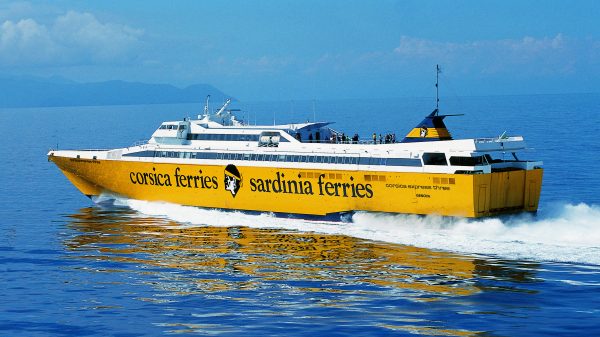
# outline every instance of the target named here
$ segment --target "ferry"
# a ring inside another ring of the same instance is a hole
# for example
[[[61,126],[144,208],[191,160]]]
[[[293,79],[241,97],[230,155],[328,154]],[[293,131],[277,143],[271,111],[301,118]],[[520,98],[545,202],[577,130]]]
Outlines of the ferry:
[[[151,201],[159,201],[199,207],[290,215],[335,217],[361,211],[477,218],[519,212],[537,212],[543,175],[542,162],[523,160],[521,154],[527,147],[523,137],[503,135],[491,138],[453,139],[444,122],[449,115],[441,115],[437,107],[399,141],[390,136],[384,139],[375,134],[367,140],[346,136],[331,128],[329,122],[313,122],[277,125],[248,125],[237,120],[232,110],[228,110],[230,99],[216,112],[209,111],[208,100],[203,113],[195,119],[187,118],[162,123],[147,142],[128,147],[104,150],[49,150],[48,160],[54,162],[75,187],[90,198],[106,195]]]

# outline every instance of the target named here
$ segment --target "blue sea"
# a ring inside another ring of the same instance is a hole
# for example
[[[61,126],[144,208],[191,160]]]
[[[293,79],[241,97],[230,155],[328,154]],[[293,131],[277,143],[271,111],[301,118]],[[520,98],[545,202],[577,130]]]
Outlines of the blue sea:
[[[420,335],[449,336],[600,336],[600,94],[593,94],[462,97],[441,100],[441,113],[465,115],[445,119],[454,138],[498,136],[503,133],[525,136],[531,150],[525,156],[544,161],[545,175],[538,214],[473,220],[386,214],[356,213],[350,222],[313,221],[273,217],[269,214],[251,215],[124,199],[109,206],[96,204],[78,192],[46,157],[48,149],[125,147],[150,136],[162,121],[196,116],[203,108],[198,104],[0,109],[0,195],[0,336],[149,336],[170,334],[212,336],[397,336]],[[399,98],[395,99],[264,102],[238,102],[239,117],[253,124],[335,120],[334,129],[369,139],[371,133],[395,133],[399,139],[433,109],[432,98]]]

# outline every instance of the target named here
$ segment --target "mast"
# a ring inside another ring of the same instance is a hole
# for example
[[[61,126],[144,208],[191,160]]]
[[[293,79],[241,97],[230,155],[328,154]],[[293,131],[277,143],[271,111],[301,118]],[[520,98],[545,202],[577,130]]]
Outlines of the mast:
[[[436,89],[436,116],[439,112],[439,73],[441,73],[441,70],[438,64],[436,64],[436,81],[435,85]]]
[[[209,105],[210,95],[207,95],[205,104],[204,109],[204,114],[208,116],[209,114]]]

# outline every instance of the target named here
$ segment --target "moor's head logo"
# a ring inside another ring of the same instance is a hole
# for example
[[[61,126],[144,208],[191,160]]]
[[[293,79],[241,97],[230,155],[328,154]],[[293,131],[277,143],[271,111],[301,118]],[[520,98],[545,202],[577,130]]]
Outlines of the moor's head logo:
[[[230,191],[233,197],[235,197],[238,191],[241,186],[242,181],[242,177],[235,165],[230,164],[226,166],[224,174],[224,180],[225,190]]]

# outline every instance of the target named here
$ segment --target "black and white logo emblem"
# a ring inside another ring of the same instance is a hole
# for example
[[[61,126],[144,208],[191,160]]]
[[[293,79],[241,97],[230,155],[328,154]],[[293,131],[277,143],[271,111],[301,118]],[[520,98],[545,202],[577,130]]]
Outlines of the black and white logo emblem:
[[[233,197],[235,197],[241,186],[242,182],[242,177],[235,165],[230,164],[225,168],[224,177],[224,182],[225,190],[230,191]]]

